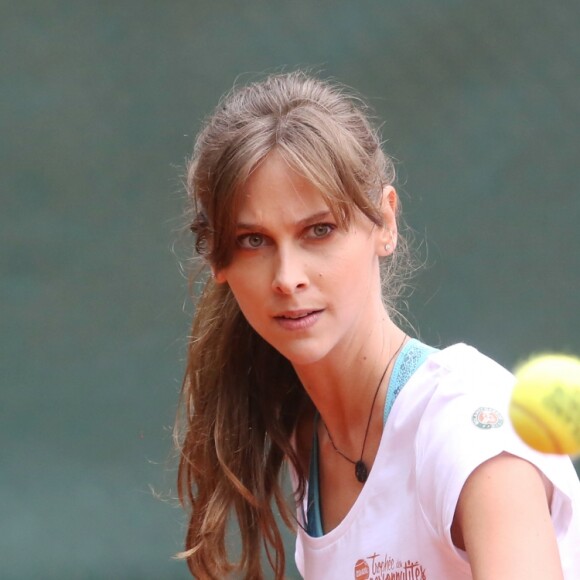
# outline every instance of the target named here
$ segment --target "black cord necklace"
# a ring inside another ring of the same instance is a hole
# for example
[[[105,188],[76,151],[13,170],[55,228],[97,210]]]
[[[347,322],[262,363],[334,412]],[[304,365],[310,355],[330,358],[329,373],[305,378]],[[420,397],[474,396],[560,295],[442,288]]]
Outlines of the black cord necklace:
[[[400,351],[407,337],[406,333],[399,347],[390,358],[381,376],[376,389],[371,406],[364,437],[360,458],[357,462],[348,457],[341,451],[337,448],[327,427],[325,422],[323,421],[324,427],[334,450],[345,459],[355,466],[355,478],[361,483],[365,483],[368,477],[369,471],[367,466],[363,460],[363,457],[374,407],[380,387],[386,375],[388,369],[395,358]]]

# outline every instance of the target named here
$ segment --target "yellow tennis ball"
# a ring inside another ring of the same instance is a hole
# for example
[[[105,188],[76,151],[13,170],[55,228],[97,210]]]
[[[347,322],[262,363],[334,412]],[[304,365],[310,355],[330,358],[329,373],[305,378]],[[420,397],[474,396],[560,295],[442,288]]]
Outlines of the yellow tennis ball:
[[[576,455],[580,453],[580,358],[570,356],[553,354],[546,354],[533,357],[515,370],[516,382],[512,395],[509,412],[514,428],[521,438],[531,447],[545,453]]]

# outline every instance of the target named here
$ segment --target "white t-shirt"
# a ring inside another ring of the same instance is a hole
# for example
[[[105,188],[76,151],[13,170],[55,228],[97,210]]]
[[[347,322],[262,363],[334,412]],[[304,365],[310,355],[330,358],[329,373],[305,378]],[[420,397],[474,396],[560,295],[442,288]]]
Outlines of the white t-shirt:
[[[508,407],[514,380],[509,372],[471,347],[459,344],[431,355],[412,376],[397,398],[385,426],[373,467],[359,496],[344,520],[335,528],[321,537],[312,537],[299,527],[296,548],[296,565],[306,580],[339,579],[372,580],[456,580],[473,578],[466,554],[453,545],[450,530],[460,492],[468,477],[478,465],[504,451],[526,459],[539,468],[554,485],[551,512],[566,580],[578,580],[580,576],[580,483],[569,458],[538,453],[525,445],[514,431],[509,420]],[[298,509],[298,520],[304,525],[307,499]],[[490,574],[493,575],[493,562],[489,562]]]

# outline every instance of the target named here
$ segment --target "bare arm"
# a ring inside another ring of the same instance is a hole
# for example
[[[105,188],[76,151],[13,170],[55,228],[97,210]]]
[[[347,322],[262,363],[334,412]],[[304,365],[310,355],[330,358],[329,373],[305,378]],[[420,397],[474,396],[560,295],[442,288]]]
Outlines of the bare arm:
[[[452,537],[455,545],[467,551],[474,580],[561,580],[563,576],[555,535],[550,517],[549,504],[551,497],[551,488],[546,485],[539,471],[530,463],[520,458],[507,454],[501,454],[480,465],[468,478],[460,495],[452,527]]]

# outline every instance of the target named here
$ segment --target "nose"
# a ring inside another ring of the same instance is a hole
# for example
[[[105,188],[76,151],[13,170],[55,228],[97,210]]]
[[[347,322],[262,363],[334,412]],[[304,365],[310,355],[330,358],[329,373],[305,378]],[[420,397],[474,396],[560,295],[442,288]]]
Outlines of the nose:
[[[288,249],[279,249],[276,257],[272,283],[273,290],[278,293],[290,295],[308,287],[308,278],[304,262],[300,255],[296,250]]]

